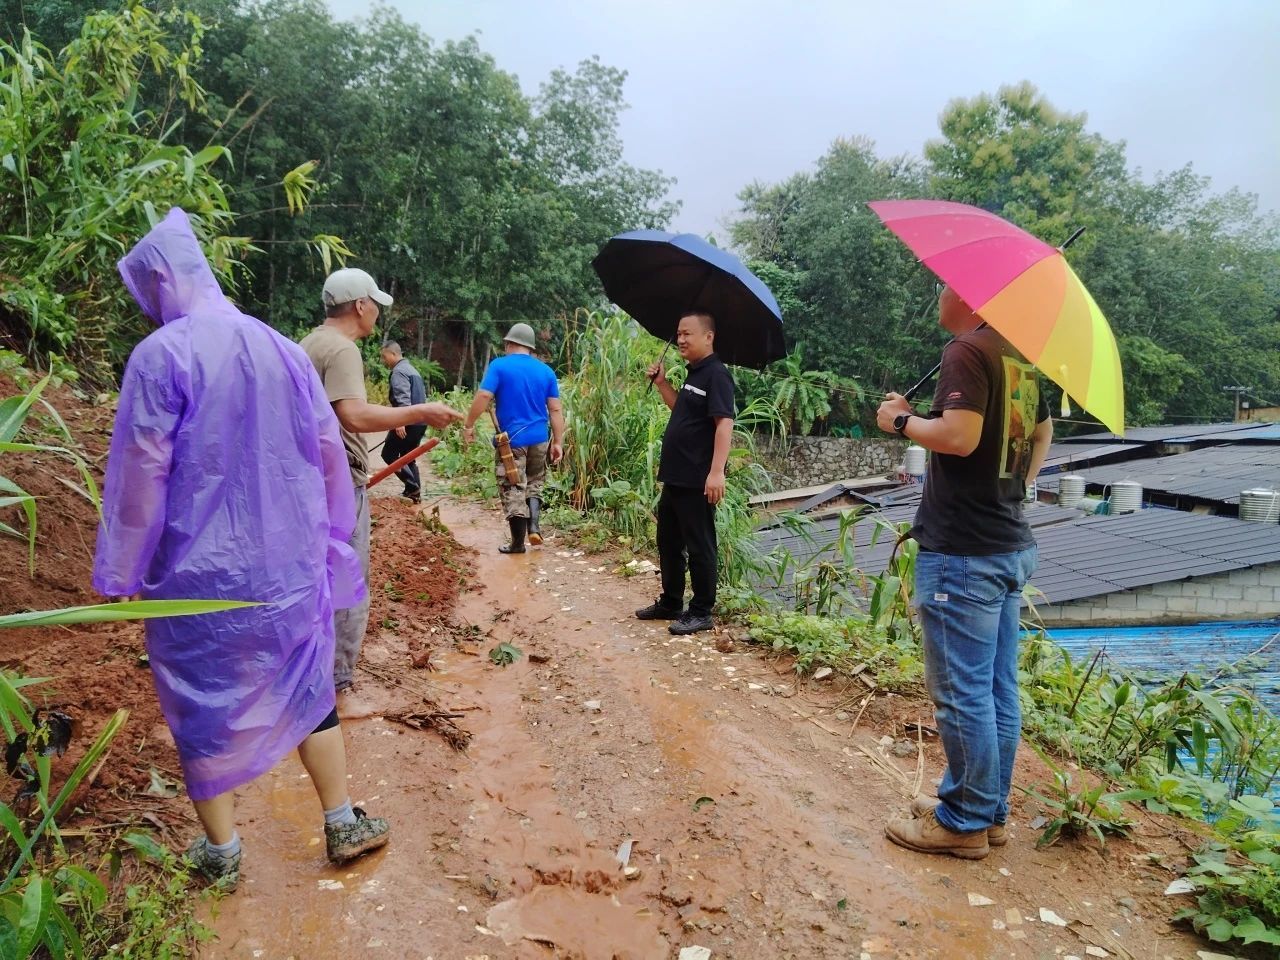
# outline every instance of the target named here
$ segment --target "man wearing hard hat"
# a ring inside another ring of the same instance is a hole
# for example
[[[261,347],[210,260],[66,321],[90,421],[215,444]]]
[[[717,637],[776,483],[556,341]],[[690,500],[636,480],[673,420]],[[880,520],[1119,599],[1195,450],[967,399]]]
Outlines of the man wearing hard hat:
[[[504,450],[497,451],[496,473],[504,510],[510,529],[510,542],[498,548],[504,553],[524,553],[527,534],[529,544],[542,544],[540,525],[541,495],[548,462],[557,464],[563,455],[564,421],[556,377],[550,367],[533,356],[535,338],[533,328],[525,323],[515,323],[504,337],[505,355],[490,361],[465,421],[463,437],[465,442],[474,441],[474,426],[491,402],[495,402],[498,431],[509,439],[512,454],[504,467]]]

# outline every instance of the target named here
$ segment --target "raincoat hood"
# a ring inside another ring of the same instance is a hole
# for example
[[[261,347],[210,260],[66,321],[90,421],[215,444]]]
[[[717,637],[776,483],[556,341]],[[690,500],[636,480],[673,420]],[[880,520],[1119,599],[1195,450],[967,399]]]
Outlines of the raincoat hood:
[[[158,324],[164,324],[183,316],[188,316],[204,307],[227,302],[208,263],[192,228],[188,215],[181,208],[175,207],[117,264],[124,284],[145,315]]]

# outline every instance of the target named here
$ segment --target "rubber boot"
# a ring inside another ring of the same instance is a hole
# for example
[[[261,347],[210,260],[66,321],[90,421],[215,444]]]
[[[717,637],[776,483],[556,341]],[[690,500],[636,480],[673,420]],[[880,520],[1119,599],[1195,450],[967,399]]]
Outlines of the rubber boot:
[[[511,534],[510,542],[499,547],[499,551],[504,554],[521,553],[526,552],[525,543],[525,536],[528,519],[523,517],[510,517],[508,521]]]
[[[537,546],[542,544],[543,540],[540,529],[540,518],[541,500],[537,497],[531,497],[527,501],[529,511],[528,526],[528,540],[530,544]]]

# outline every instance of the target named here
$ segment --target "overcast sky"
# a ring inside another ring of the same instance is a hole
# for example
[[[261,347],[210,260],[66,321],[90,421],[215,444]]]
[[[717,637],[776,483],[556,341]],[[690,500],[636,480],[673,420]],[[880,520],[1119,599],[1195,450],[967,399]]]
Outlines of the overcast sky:
[[[1235,185],[1258,194],[1264,210],[1280,210],[1280,3],[1275,0],[1103,0],[1021,0],[895,0],[888,2],[813,0],[396,0],[392,5],[434,39],[456,39],[475,33],[482,47],[531,94],[554,67],[571,68],[592,54],[629,73],[621,129],[628,161],[678,178],[672,195],[683,203],[675,229],[722,234],[740,188],[753,180],[773,182],[812,166],[835,137],[864,134],[875,140],[882,155],[920,154],[925,141],[937,135],[937,116],[951,98],[995,91],[999,85],[1029,79],[1060,109],[1088,112],[1090,130],[1127,143],[1128,162],[1149,174],[1191,163],[1221,191]],[[355,0],[329,0],[339,18],[363,16],[369,5]]]

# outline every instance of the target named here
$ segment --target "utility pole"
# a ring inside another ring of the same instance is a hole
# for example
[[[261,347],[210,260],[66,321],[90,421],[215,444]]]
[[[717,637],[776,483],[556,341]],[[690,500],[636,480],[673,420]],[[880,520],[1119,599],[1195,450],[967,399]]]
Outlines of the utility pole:
[[[1243,386],[1223,386],[1222,391],[1234,394],[1234,403],[1235,407],[1234,422],[1241,422],[1241,397],[1249,393],[1250,388]]]

